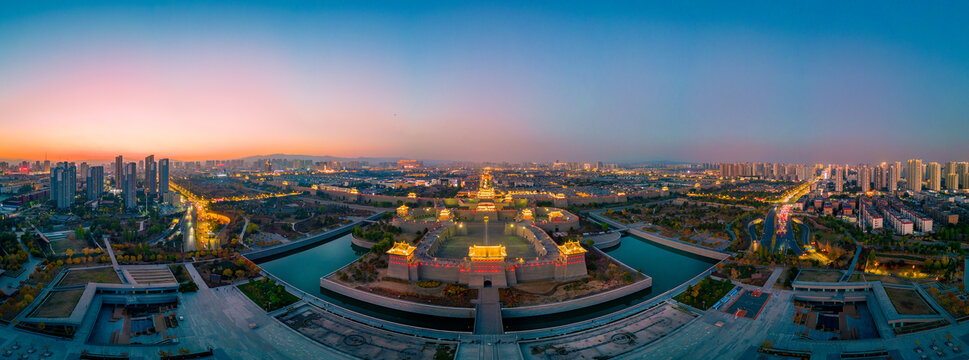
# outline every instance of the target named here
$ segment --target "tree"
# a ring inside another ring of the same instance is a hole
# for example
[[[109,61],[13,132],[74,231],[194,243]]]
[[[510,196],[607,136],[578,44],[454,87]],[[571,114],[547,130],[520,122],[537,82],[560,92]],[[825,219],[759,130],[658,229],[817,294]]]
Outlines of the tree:
[[[226,269],[222,272],[222,276],[226,278],[232,278],[233,276],[233,271],[230,269]]]
[[[74,229],[75,240],[84,240],[85,238],[86,233],[85,229],[81,226],[79,225]]]

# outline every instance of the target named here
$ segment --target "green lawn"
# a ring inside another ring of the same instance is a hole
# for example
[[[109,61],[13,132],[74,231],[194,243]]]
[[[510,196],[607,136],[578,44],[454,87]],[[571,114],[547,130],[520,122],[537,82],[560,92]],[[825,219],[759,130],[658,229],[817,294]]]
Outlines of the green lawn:
[[[102,267],[102,268],[75,270],[69,270],[67,274],[55,285],[59,287],[63,286],[82,285],[90,283],[105,283],[120,284],[121,281],[116,271],[110,267]]]
[[[73,289],[75,290],[57,291],[51,291],[44,301],[31,315],[32,317],[49,318],[64,318],[70,316],[77,304],[85,289]]]
[[[835,282],[839,281],[843,274],[841,271],[835,270],[802,270],[799,274],[796,279],[796,281],[813,282]]]
[[[898,313],[904,315],[931,315],[936,313],[929,305],[924,302],[919,294],[915,290],[889,287],[884,287],[886,292],[893,305]]]
[[[287,291],[282,285],[278,285],[270,279],[266,278],[258,281],[251,280],[248,284],[239,285],[238,288],[256,304],[268,312],[279,309],[294,303],[300,299]]]
[[[460,259],[468,256],[469,247],[473,244],[478,245],[485,245],[484,232],[484,223],[469,223],[465,225],[469,228],[468,235],[464,235],[454,236],[444,241],[433,256],[444,258],[449,258]],[[507,258],[532,258],[537,257],[537,253],[531,243],[524,239],[513,235],[504,235],[503,231],[504,223],[496,222],[488,225],[488,245],[496,245],[500,244],[506,246]]]

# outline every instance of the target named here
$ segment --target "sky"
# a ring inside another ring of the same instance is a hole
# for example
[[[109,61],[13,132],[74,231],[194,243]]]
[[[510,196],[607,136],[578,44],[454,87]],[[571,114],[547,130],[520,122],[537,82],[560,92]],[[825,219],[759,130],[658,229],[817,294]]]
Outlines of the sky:
[[[921,158],[931,161],[969,161],[969,2],[868,1],[752,2],[694,1],[650,2],[589,1],[471,2],[432,2],[148,1],[124,2],[88,0],[2,2],[0,10],[0,159],[89,159],[150,154],[184,160],[223,159],[274,153],[485,161],[755,161],[855,163]]]

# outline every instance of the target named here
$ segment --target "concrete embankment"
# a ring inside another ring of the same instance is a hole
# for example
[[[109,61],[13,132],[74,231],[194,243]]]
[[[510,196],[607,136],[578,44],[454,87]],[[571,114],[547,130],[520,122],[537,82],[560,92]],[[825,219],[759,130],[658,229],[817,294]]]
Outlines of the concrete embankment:
[[[383,213],[379,212],[366,218],[350,223],[341,226],[328,231],[312,235],[293,241],[243,253],[242,255],[254,262],[259,262],[288,253],[304,249],[334,238],[348,233],[356,226],[361,225],[368,221],[373,221],[379,218]]]
[[[665,246],[702,256],[718,260],[722,260],[727,258],[731,255],[729,254],[701,247],[696,246],[671,239],[655,234],[636,229],[630,229],[627,230],[629,234],[637,236],[647,240],[655,242]]]
[[[603,234],[596,234],[587,236],[587,238],[594,241],[593,246],[599,249],[604,249],[613,247],[620,244],[622,235],[620,231],[616,231]]]
[[[388,297],[349,287],[325,278],[321,278],[320,285],[323,288],[345,296],[349,297],[374,305],[396,310],[419,314],[447,317],[460,318],[475,318],[475,309],[471,307],[465,308],[434,305],[417,303]]]
[[[376,245],[376,242],[374,242],[356,237],[351,234],[351,242],[352,244],[362,248],[369,249]]]

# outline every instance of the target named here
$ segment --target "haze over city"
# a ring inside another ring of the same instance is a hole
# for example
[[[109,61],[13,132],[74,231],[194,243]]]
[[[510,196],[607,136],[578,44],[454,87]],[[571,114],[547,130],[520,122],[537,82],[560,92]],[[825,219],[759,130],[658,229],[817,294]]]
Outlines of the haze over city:
[[[712,1],[661,4],[569,2],[504,3],[396,2],[299,3],[293,2],[52,2],[8,2],[0,5],[0,126],[0,159],[107,160],[120,153],[136,157],[158,152],[179,160],[226,159],[273,153],[476,161],[682,161],[877,162],[914,158],[943,162],[969,154],[965,137],[969,106],[969,6],[964,2],[933,2],[929,4],[816,2],[795,5],[767,2],[737,4]]]

